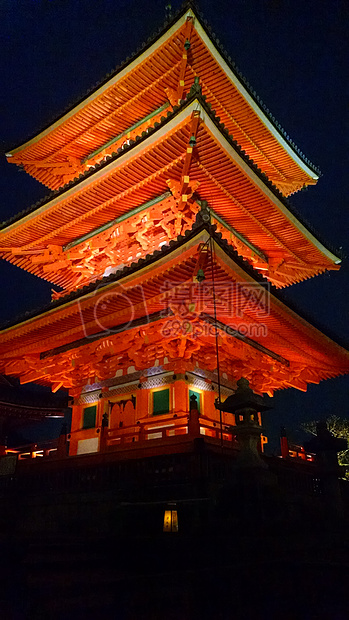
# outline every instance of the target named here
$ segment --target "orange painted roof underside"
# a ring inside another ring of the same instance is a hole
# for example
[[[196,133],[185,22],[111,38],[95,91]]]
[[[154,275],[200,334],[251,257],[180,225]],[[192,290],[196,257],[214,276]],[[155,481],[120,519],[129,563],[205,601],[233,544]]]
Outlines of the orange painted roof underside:
[[[216,368],[214,341],[211,334],[202,333],[198,339],[191,331],[163,334],[159,328],[168,319],[160,317],[156,322],[133,328],[131,322],[120,335],[115,333],[116,326],[160,312],[170,307],[175,319],[183,320],[181,307],[186,304],[187,312],[184,318],[188,321],[188,302],[194,300],[197,304],[189,310],[189,321],[194,326],[199,324],[199,311],[213,316],[214,312],[209,275],[203,286],[204,293],[193,293],[193,287],[200,288],[193,278],[203,245],[210,235],[203,227],[150,264],[133,269],[128,276],[121,277],[76,300],[64,302],[59,306],[0,332],[0,372],[20,376],[22,382],[37,381],[50,384],[62,381],[65,387],[74,388],[90,379],[107,377],[109,371],[115,375],[115,366],[124,367],[132,364],[141,368],[164,356],[174,359],[182,357],[188,362],[200,361],[206,368]],[[264,348],[263,352],[222,332],[220,335],[222,370],[232,377],[237,373],[251,378],[255,390],[268,392],[292,385],[304,390],[308,384],[349,372],[349,353],[292,311],[272,294],[268,303],[241,303],[239,286],[256,285],[251,275],[231,258],[222,245],[215,242],[215,283],[217,295],[217,320],[228,326],[264,324],[263,333],[252,336],[253,341]],[[220,292],[231,287],[231,306],[221,299]],[[205,265],[206,274],[211,273],[210,255]],[[239,307],[239,317],[226,309]],[[72,345],[59,352],[51,350],[65,345]],[[99,333],[99,340],[90,340]],[[188,284],[188,289],[180,288]]]
[[[195,77],[199,77],[203,93],[232,136],[258,166],[284,195],[288,195],[307,185],[317,183],[318,172],[296,149],[268,117],[238,76],[223,59],[202,25],[192,11],[186,11],[156,42],[118,72],[107,82],[36,137],[11,151],[8,160],[24,167],[27,172],[52,189],[56,189],[73,179],[102,157],[117,149],[120,141],[105,149],[97,158],[84,162],[85,158],[150,114],[170,100],[173,105],[177,93],[188,93]],[[139,133],[148,126],[145,120],[137,129]],[[184,47],[185,40],[190,39],[190,47],[187,53]],[[194,25],[188,31],[188,17]]]
[[[267,256],[270,266],[276,256],[283,273],[279,286],[291,284],[335,267],[336,257],[321,244],[297,219],[288,209],[283,199],[273,192],[232,146],[202,103],[195,99],[185,105],[140,142],[122,152],[109,163],[78,183],[3,229],[0,233],[0,250],[3,258],[55,284],[70,288],[67,271],[58,269],[46,275],[39,264],[33,260],[33,256],[44,252],[49,244],[60,248],[169,190],[168,180],[180,183],[190,136],[193,110],[201,112],[195,145],[188,175],[192,186],[201,200],[207,200],[210,206],[229,225],[233,227]]]

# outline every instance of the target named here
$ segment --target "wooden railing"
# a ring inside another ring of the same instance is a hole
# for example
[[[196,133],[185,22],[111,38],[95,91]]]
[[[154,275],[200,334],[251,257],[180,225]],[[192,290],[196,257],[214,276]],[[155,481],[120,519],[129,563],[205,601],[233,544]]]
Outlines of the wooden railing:
[[[131,447],[131,444],[143,445],[149,442],[154,445],[160,445],[168,440],[182,436],[192,439],[204,436],[213,441],[225,443],[232,446],[235,442],[233,428],[225,425],[221,428],[219,423],[194,410],[190,414],[186,412],[179,412],[151,418],[147,418],[127,427],[114,428],[102,427],[96,431],[100,431],[100,451],[111,451],[119,446]],[[50,457],[57,458],[68,456],[67,445],[63,445],[61,436],[60,439],[49,442],[30,444],[11,449],[6,449],[6,454],[17,455],[18,460],[41,459]]]
[[[14,448],[6,449],[6,455],[17,455],[18,460],[32,459],[39,458],[44,458],[56,455],[58,449],[57,446],[57,441],[53,441],[51,446],[47,447],[47,442],[45,442],[45,448],[38,443],[21,446]]]
[[[63,457],[68,455],[67,433],[63,433],[57,438],[52,440],[28,444],[16,447],[17,448],[6,448],[3,455],[8,455],[17,456],[17,460],[41,459],[49,457]]]
[[[171,438],[186,435],[192,438],[204,436],[214,439],[232,443],[235,439],[233,433],[233,428],[225,426],[221,430],[219,422],[214,421],[194,410],[189,414],[186,412],[179,412],[170,416],[168,415],[150,419],[148,418],[138,422],[134,425],[127,427],[123,427],[114,429],[102,428],[101,445],[109,450],[115,446],[133,443],[141,443],[150,441],[159,442],[163,442]]]
[[[314,455],[306,452],[303,446],[296,445],[294,444],[290,444],[286,436],[282,436],[280,439],[281,449],[281,457],[285,459],[289,459],[290,458],[295,459],[301,462],[314,462]]]

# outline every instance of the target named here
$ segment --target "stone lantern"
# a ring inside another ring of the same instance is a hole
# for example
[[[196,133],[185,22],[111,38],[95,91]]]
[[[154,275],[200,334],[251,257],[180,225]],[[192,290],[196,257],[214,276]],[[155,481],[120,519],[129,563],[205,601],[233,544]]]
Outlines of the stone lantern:
[[[216,402],[216,408],[222,411],[235,414],[236,426],[234,430],[240,446],[239,454],[237,458],[236,465],[240,467],[267,468],[267,466],[261,457],[259,448],[261,436],[263,429],[260,423],[258,414],[272,408],[265,401],[263,397],[258,395],[253,392],[249,385],[249,381],[242,377],[237,383],[237,389],[235,393],[227,398],[224,402],[220,404]]]
[[[263,429],[260,423],[260,413],[271,408],[262,396],[255,394],[250,387],[248,379],[242,378],[237,382],[237,390],[221,404],[216,402],[216,407],[222,411],[231,413],[235,415],[236,425],[233,430],[237,437],[240,449],[238,454],[232,466],[230,476],[223,484],[218,495],[218,504],[223,514],[228,515],[241,527],[256,527],[262,523],[267,522],[276,515],[280,513],[280,501],[276,477],[269,469],[268,465],[262,457],[259,446]]]

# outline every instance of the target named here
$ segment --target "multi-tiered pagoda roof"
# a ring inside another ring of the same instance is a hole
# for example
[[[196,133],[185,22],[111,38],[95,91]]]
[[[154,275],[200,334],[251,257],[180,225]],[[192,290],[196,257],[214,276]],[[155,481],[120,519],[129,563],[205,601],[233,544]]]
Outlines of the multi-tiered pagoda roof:
[[[47,308],[2,331],[0,347],[3,370],[9,374],[20,374],[23,383],[32,381],[52,385],[54,389],[70,388],[73,393],[80,393],[82,383],[100,384],[127,368],[147,368],[159,364],[166,367],[170,359],[180,359],[190,368],[203,367],[213,372],[217,365],[214,334],[209,325],[219,329],[221,371],[230,377],[248,376],[255,391],[273,394],[273,390],[292,386],[305,391],[308,383],[314,383],[347,372],[349,364],[349,353],[290,309],[276,294],[262,293],[268,284],[266,280],[257,277],[255,272],[210,225],[201,221],[200,214],[192,229],[160,250],[81,290],[63,297]],[[195,279],[199,264],[204,264],[207,277],[215,266],[216,316],[212,295],[212,282],[200,284]],[[205,253],[205,248],[212,235],[214,240],[215,265]],[[186,334],[176,326],[179,319],[190,322],[191,328]],[[256,329],[259,323],[264,329]]]
[[[24,167],[27,172],[49,187],[56,189],[111,153],[127,139],[133,138],[138,132],[140,127],[145,128],[159,120],[164,111],[178,105],[190,88],[195,78],[199,77],[204,95],[229,132],[247,154],[284,195],[288,195],[307,185],[316,183],[320,171],[309,162],[265,107],[235,66],[230,57],[226,55],[206,24],[191,8],[184,8],[175,19],[166,24],[163,30],[145,44],[132,58],[128,59],[75,105],[69,109],[41,132],[8,153],[9,160]]]
[[[190,228],[195,218],[195,199],[209,199],[213,220],[232,245],[276,286],[282,287],[337,267],[341,260],[320,241],[299,218],[281,193],[242,150],[210,108],[199,87],[193,87],[186,99],[147,129],[140,127],[133,139],[76,179],[13,220],[3,224],[0,236],[0,246],[5,259],[68,290],[97,279],[105,272],[110,262],[126,264]],[[176,214],[176,201],[185,195],[180,212]],[[190,139],[194,142],[187,152]],[[143,231],[137,230],[141,223]]]
[[[131,368],[142,370],[157,364],[175,370],[174,359],[193,369],[202,365],[212,373],[218,367],[214,338],[206,325],[219,329],[221,368],[228,382],[246,376],[256,391],[272,393],[276,389],[293,386],[304,390],[311,383],[349,371],[349,353],[293,312],[273,292],[261,315],[260,292],[246,303],[248,289],[265,290],[270,283],[278,289],[340,266],[339,255],[327,247],[300,217],[287,200],[287,196],[317,181],[320,172],[304,157],[258,99],[192,8],[186,8],[138,53],[47,128],[8,153],[6,157],[53,190],[49,196],[1,225],[0,250],[3,258],[61,288],[50,307],[0,332],[1,371],[21,376],[21,382],[36,381],[79,394],[86,382],[100,384]],[[185,285],[199,286],[204,278],[210,298],[198,305],[188,288],[186,304],[192,331],[164,336],[165,322],[182,314],[169,298],[183,294]],[[213,287],[225,288],[229,302],[221,293],[220,307]],[[255,326],[263,329],[251,336]]]

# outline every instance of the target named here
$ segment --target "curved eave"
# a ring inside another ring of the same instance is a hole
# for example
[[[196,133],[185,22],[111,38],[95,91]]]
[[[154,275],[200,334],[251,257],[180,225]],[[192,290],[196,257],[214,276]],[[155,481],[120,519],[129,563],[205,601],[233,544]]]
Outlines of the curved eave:
[[[207,31],[193,11],[189,9],[182,14],[160,37],[150,44],[132,60],[127,63],[107,81],[95,90],[52,124],[23,144],[11,150],[7,155],[10,159],[39,142],[58,129],[64,124],[69,124],[74,117],[100,97],[109,89],[113,87],[127,75],[133,71],[149,58],[160,46],[168,41],[185,22],[188,16],[195,17],[195,30],[214,59],[237,91],[242,96],[246,103],[282,150],[304,174],[302,183],[298,178],[297,186],[292,190],[292,182],[287,194],[300,188],[303,182],[307,185],[306,178],[308,178],[310,183],[315,183],[319,177],[319,172],[300,152],[291,140],[287,138],[285,133],[269,113],[265,110],[263,105],[248,86],[242,77],[222,55]],[[21,163],[19,158],[17,163]]]
[[[284,136],[285,131],[280,132],[279,130],[271,120],[249,89],[247,89],[242,80],[226,61],[210,37],[207,30],[203,27],[199,20],[196,18],[195,28],[202,39],[224,72],[257,116],[281,146],[301,169],[314,181],[318,180],[320,175],[315,166],[311,166],[300,155],[297,151],[295,145],[292,145],[290,140],[286,140]]]
[[[104,294],[113,289],[116,284],[133,282],[135,278],[147,273],[151,278],[154,267],[165,267],[171,261],[179,259],[187,250],[201,243],[206,243],[210,232],[214,238],[218,254],[228,258],[228,264],[235,265],[234,269],[247,281],[257,282],[262,286],[270,288],[273,301],[282,308],[293,314],[295,319],[301,318],[296,309],[292,309],[292,302],[283,300],[283,294],[278,291],[260,274],[231,247],[227,241],[223,239],[220,233],[215,233],[215,226],[211,227],[207,224],[203,224],[199,214],[197,220],[192,229],[171,242],[167,245],[147,256],[111,275],[100,279],[51,303],[45,307],[33,311],[6,325],[0,326],[0,342],[1,335],[16,330],[20,327],[30,330],[30,325],[41,319],[48,325],[55,314],[62,311],[68,315],[73,308],[76,312],[86,300],[96,300],[96,292]],[[317,328],[306,319],[302,319],[305,326],[309,326],[322,335],[322,327]],[[329,341],[334,341],[332,336],[328,336]]]
[[[32,209],[27,215],[3,228],[0,234],[0,248],[5,238],[19,227],[24,227],[32,222],[33,218],[45,216],[59,204],[69,199],[86,188],[92,183],[94,184],[120,166],[126,164],[128,160],[133,159],[160,139],[165,139],[166,135],[185,122],[194,110],[200,110],[201,117],[207,129],[228,156],[250,181],[253,186],[258,188],[264,195],[298,232],[332,264],[339,264],[340,258],[328,249],[296,216],[292,211],[289,204],[281,194],[266,178],[241,150],[233,142],[231,138],[222,132],[219,124],[213,114],[205,104],[202,97],[189,100],[168,117],[159,127],[151,130],[149,135],[137,141],[123,152],[121,152],[77,181],[66,189],[59,192],[54,198],[46,200],[43,205]]]
[[[51,417],[64,418],[64,414],[61,409],[48,408],[42,407],[29,406],[24,404],[19,404],[3,401],[0,398],[0,414],[8,416],[19,417],[23,416],[42,419],[42,418]]]
[[[222,133],[219,128],[210,115],[208,115],[205,122],[209,130],[235,163],[241,168],[251,181],[255,185],[259,188],[262,193],[272,202],[287,219],[291,224],[295,226],[304,237],[313,245],[330,261],[336,264],[340,263],[340,258],[334,254],[319,241],[312,233],[292,212],[289,205],[276,188],[269,184],[267,186],[265,177],[246,159],[242,158],[237,149],[233,147]]]
[[[237,260],[235,255],[228,246],[227,243],[216,238],[217,256],[220,257],[229,264],[233,265],[236,273],[239,266],[242,278],[252,283],[258,282],[261,286],[268,287],[270,294],[270,307],[286,318],[289,323],[295,327],[302,326],[307,334],[311,334],[314,339],[318,342],[325,342],[330,346],[334,346],[337,350],[339,354],[343,355],[347,360],[348,367],[346,372],[349,372],[349,351],[344,344],[337,342],[335,334],[326,333],[328,330],[324,327],[316,324],[312,318],[308,317],[299,309],[295,308],[290,300],[285,301],[283,293],[276,290],[272,285],[268,285],[265,279],[255,272],[245,261]]]
[[[38,142],[73,117],[86,106],[105,93],[108,89],[116,84],[124,78],[128,73],[132,72],[135,68],[141,64],[150,56],[165,42],[185,23],[187,16],[194,15],[193,11],[190,9],[183,14],[180,18],[158,38],[143,51],[136,55],[136,57],[125,64],[121,70],[116,72],[113,77],[105,82],[99,87],[91,92],[88,96],[83,99],[76,105],[39,133],[34,135],[31,139],[9,151],[6,156],[13,156],[19,152]]]
[[[154,283],[167,278],[167,274],[180,272],[178,283],[192,280],[192,272],[198,256],[198,248],[207,241],[211,231],[214,239],[218,280],[226,273],[232,275],[232,281],[251,283],[262,282],[252,269],[233,252],[226,242],[207,225],[195,225],[193,230],[160,252],[156,252],[146,260],[142,259],[135,265],[112,277],[63,300],[50,310],[40,311],[38,314],[0,332],[0,343],[3,361],[12,359],[20,355],[50,351],[52,347],[72,343],[81,346],[79,339],[84,332],[80,318],[80,326],[73,328],[72,318],[81,316],[81,312],[90,312],[98,301],[98,297],[120,289],[121,284],[130,295],[143,281],[150,310],[159,308],[157,296],[154,292]],[[265,341],[266,347],[272,347],[273,342],[282,348],[275,353],[283,355],[288,351],[290,358],[295,364],[300,357],[305,364],[307,359],[312,359],[314,367],[319,369],[319,378],[326,378],[349,372],[349,352],[285,304],[278,294],[273,290],[270,296],[270,311],[264,319],[269,328]],[[109,336],[104,330],[100,335],[100,340]],[[120,315],[119,323],[124,323],[126,315]],[[85,345],[91,344],[91,340],[85,337]],[[306,348],[303,355],[302,348],[303,344]],[[95,332],[99,331],[95,322]],[[106,313],[115,311],[106,309]]]

